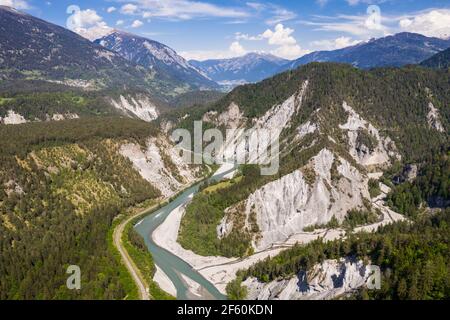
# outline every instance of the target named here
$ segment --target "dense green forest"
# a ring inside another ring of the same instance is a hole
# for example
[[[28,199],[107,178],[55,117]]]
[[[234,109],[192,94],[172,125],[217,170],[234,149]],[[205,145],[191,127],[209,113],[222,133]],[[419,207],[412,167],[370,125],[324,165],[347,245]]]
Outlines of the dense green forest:
[[[430,160],[423,165],[420,169],[417,178],[412,181],[407,181],[398,185],[394,186],[393,190],[387,195],[387,202],[393,210],[406,215],[412,218],[416,218],[423,209],[424,205],[432,207],[446,207],[450,205],[450,151],[446,152],[430,155]]]
[[[421,65],[425,67],[433,68],[437,69],[448,70],[450,67],[450,48],[448,49],[438,53],[430,58],[422,62]]]
[[[57,114],[70,117],[75,115],[79,117],[108,116],[114,116],[123,115],[122,111],[115,108],[110,100],[120,101],[122,95],[124,98],[145,96],[150,98],[149,94],[137,89],[90,91],[42,81],[5,81],[0,83],[0,117],[4,117],[11,110],[21,115],[30,122],[51,120],[53,115]],[[164,112],[172,110],[169,104],[156,97],[152,96],[150,100],[157,106],[159,111]],[[195,100],[196,94],[200,95],[199,100],[202,100],[201,93],[192,93],[191,99]],[[182,103],[174,98],[173,104]]]
[[[132,167],[128,160],[119,155],[117,148],[122,141],[141,141],[156,131],[154,127],[141,121],[117,118],[90,118],[92,119],[45,123],[37,123],[12,126],[0,126],[0,136],[5,137],[0,142],[0,160],[2,164],[0,171],[0,269],[0,299],[121,299],[126,298],[129,285],[120,262],[109,248],[107,237],[115,217],[127,207],[148,199],[157,199],[160,195],[159,191],[143,179]],[[82,287],[79,293],[66,289],[66,269],[69,264],[80,265],[82,277]]]
[[[178,95],[178,96],[171,100],[171,105],[178,108],[190,108],[196,106],[208,105],[215,102],[224,96],[225,94],[219,91],[202,90],[204,91],[193,91]]]

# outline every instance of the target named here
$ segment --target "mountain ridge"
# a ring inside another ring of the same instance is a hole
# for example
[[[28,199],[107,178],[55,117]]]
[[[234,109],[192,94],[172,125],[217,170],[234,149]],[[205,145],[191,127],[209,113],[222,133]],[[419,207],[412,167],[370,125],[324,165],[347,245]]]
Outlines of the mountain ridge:
[[[126,59],[136,64],[165,75],[166,77],[176,79],[174,80],[187,83],[198,89],[217,89],[218,85],[195,68],[188,63],[184,58],[179,55],[171,48],[159,42],[141,36],[118,30],[115,30],[108,35],[94,41],[93,42],[117,53]]]
[[[398,67],[409,64],[417,64],[437,53],[450,47],[450,40],[431,37],[427,37],[423,35],[414,33],[403,32],[397,34],[367,41],[348,47],[336,50],[324,51],[315,51],[289,63],[282,67],[279,71],[283,71],[297,68],[298,66],[313,62],[331,62],[348,63],[356,67],[364,69],[369,69],[375,67],[382,67],[393,66]]]
[[[274,75],[279,69],[283,65],[289,61],[270,54],[252,52],[240,57],[225,59],[211,59],[203,61],[192,60],[188,61],[194,66],[202,71],[209,77],[215,81],[224,85],[229,85],[233,86],[241,84],[257,82]]]

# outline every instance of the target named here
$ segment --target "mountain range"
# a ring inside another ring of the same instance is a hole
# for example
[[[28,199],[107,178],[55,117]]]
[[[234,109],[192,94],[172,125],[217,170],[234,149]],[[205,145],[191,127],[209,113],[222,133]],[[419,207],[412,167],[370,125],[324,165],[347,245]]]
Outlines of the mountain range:
[[[66,29],[8,7],[0,6],[0,60],[1,76],[2,80],[11,79],[25,79],[29,80],[38,79],[50,80],[76,84],[89,88],[102,88],[114,86],[135,85],[144,85],[147,71],[129,62],[118,54],[94,43]]]
[[[95,41],[94,42],[106,48],[119,54],[129,61],[153,71],[170,81],[177,81],[188,85],[197,89],[218,89],[218,85],[187,62],[184,58],[180,56],[172,49],[161,43],[135,35],[120,31],[116,31],[106,36]]]
[[[240,84],[258,82],[275,74],[279,71],[280,67],[286,64],[288,60],[277,57],[273,55],[261,53],[250,53],[243,56],[229,59],[215,59],[203,61],[190,60],[189,63],[205,73],[208,77],[222,85],[229,86],[235,86]]]
[[[341,49],[330,51],[319,51],[308,54],[282,67],[281,70],[293,69],[311,62],[332,62],[347,63],[362,69],[368,69],[376,67],[384,67],[389,66],[398,67],[410,64],[417,64],[439,52],[450,47],[450,39],[447,40],[438,38],[428,37],[419,34],[411,33],[400,33],[394,35],[372,40]]]
[[[317,51],[303,56],[296,60],[290,61],[269,54],[251,53],[244,56],[230,59],[224,59],[200,61],[190,60],[190,64],[202,71],[212,79],[222,85],[235,86],[240,84],[257,82],[287,70],[293,70],[300,66],[313,62],[330,62],[347,63],[362,69],[368,69],[376,67],[398,67],[410,64],[417,64],[439,52],[450,47],[450,39],[444,39],[429,37],[413,33],[400,33],[394,35],[372,40],[341,49],[328,51]]]

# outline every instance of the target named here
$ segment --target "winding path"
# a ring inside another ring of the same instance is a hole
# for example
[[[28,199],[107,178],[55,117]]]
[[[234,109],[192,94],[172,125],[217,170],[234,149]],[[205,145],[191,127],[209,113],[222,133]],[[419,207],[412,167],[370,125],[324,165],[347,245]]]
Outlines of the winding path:
[[[149,291],[143,279],[142,275],[132,259],[131,258],[126,250],[123,246],[122,241],[122,235],[125,227],[130,221],[136,217],[141,215],[146,212],[155,208],[156,204],[155,206],[148,208],[143,211],[129,217],[120,223],[115,229],[113,235],[113,242],[116,247],[120,253],[121,257],[139,290],[139,294],[142,300],[150,300],[151,298]]]

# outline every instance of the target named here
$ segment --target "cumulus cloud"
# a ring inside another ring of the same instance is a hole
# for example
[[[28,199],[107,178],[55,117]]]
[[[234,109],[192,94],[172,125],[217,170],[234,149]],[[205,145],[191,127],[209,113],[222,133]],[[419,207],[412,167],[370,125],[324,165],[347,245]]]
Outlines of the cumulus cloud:
[[[143,22],[139,20],[134,20],[132,24],[131,25],[132,28],[138,28],[142,26],[143,24]]]
[[[138,6],[130,3],[129,3],[122,6],[120,12],[127,15],[132,15],[138,12]]]
[[[124,24],[124,20],[117,20],[116,23],[117,26],[120,26]]]
[[[262,38],[267,40],[269,45],[278,46],[277,48],[271,51],[272,54],[288,59],[292,59],[297,58],[309,52],[308,50],[304,50],[298,44],[296,40],[292,35],[295,30],[283,26],[283,24],[277,24],[274,29],[275,30],[268,29],[262,34]]]
[[[450,10],[444,9],[439,10],[433,10],[426,12],[417,13],[417,14],[401,18],[398,23],[401,30],[411,32],[420,33],[427,36],[434,37],[446,38],[450,37]]]
[[[247,53],[247,52],[241,44],[237,41],[235,41],[230,45],[229,50],[233,53],[238,56],[241,56]]]
[[[67,13],[72,14],[67,20],[67,27],[71,30],[90,40],[94,40],[104,36],[110,33],[113,29],[104,22],[102,17],[98,15],[96,11],[91,9],[82,10],[77,6],[71,6],[67,9]]]
[[[110,6],[112,7],[108,7],[106,11],[109,13],[111,13],[117,10],[114,6]]]
[[[23,0],[0,0],[0,5],[7,6],[18,9],[29,9],[30,7],[27,1]]]

